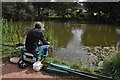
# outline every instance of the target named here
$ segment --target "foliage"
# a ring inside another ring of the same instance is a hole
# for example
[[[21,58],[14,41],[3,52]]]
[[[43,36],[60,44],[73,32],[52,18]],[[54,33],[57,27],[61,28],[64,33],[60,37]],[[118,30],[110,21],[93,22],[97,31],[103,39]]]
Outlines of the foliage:
[[[84,66],[81,66],[73,63],[69,65],[72,67],[70,68],[76,69],[82,71],[93,73],[93,70],[88,67]]]
[[[14,45],[18,43],[22,43],[22,37],[21,37],[23,33],[22,30],[21,25],[22,27],[22,23],[19,21],[11,21],[13,20],[7,21],[6,19],[2,19],[1,23],[2,25],[2,42],[1,40],[2,44],[5,44]],[[3,52],[9,51],[10,50],[14,48],[11,48],[3,46],[2,49]]]
[[[70,18],[75,19],[73,18],[80,19],[85,18],[86,20],[90,20],[91,22],[91,19],[95,21],[97,20],[103,22],[107,22],[111,21],[113,22],[120,18],[120,2],[116,3],[109,3],[111,2],[107,3],[103,2],[99,3],[92,3],[94,2],[88,3],[82,3],[84,4],[82,7],[81,3],[69,2],[60,2],[62,3],[56,2],[57,3],[44,2],[40,3],[42,2],[37,3],[39,2],[31,2],[27,3],[23,2],[17,3],[18,2],[12,3],[13,2],[9,3],[3,3],[2,6],[2,11],[3,17],[9,20],[11,19],[16,20],[43,20],[51,18],[57,19],[55,18]],[[81,11],[84,9],[88,11],[88,13],[87,14]],[[50,16],[54,16],[55,17],[50,17]],[[88,15],[87,16],[87,17],[84,16]]]
[[[3,16],[2,14],[3,18],[10,20],[10,19],[17,20],[33,20],[34,17],[32,16],[36,16],[36,13],[34,8],[32,4],[31,6],[31,3],[27,3],[21,2],[22,3],[17,2],[19,3],[15,2],[13,3],[11,2],[9,3],[2,3],[2,12]]]
[[[54,34],[53,31],[54,31],[52,27],[51,26],[47,26],[46,25],[45,30],[44,34],[46,35],[44,35],[48,42],[49,40],[51,44],[52,43],[53,43],[54,38]]]
[[[2,42],[3,44],[6,43],[13,43],[11,44],[21,43],[22,41],[22,40],[21,36],[23,32],[22,31],[22,27],[21,29],[22,23],[19,21],[11,21],[13,20],[7,21],[6,19],[2,19],[2,36],[3,34],[2,38]]]
[[[52,26],[45,26],[44,37],[46,40],[50,42],[51,49],[53,50],[57,47],[57,43],[58,41],[54,36],[54,28],[53,30]],[[49,56],[51,56],[52,51],[49,51]]]
[[[103,67],[103,71],[107,73],[114,74],[112,75],[119,76],[120,78],[120,53],[116,53],[118,54],[111,56],[113,57],[107,58],[104,62]]]
[[[85,3],[83,4],[87,7],[88,11],[89,15],[90,13],[89,17],[93,19],[97,19],[102,21],[103,20],[109,20],[113,21],[120,18],[120,2],[116,2],[112,3],[114,2],[110,3],[112,2],[107,3],[105,2],[96,3],[90,2],[92,3]],[[96,15],[93,14],[96,13]]]
[[[50,57],[49,57],[45,59],[45,62],[51,62],[61,64],[66,64],[65,61],[56,59],[54,59]]]
[[[72,15],[77,14],[73,12],[77,9],[74,8],[78,6],[78,3],[70,3],[72,2],[68,3],[64,2],[59,3],[59,2],[54,3],[44,2],[40,3],[36,2],[31,3],[33,2],[25,3],[21,2],[17,3],[18,2],[12,3],[12,2],[10,3],[3,3],[2,6],[3,13],[2,11],[3,17],[4,18],[5,18],[9,20],[11,19],[16,20],[43,20],[41,19],[49,18],[49,16],[56,16],[54,15],[58,16],[62,16],[60,17],[65,18],[67,16],[69,16],[76,17]]]

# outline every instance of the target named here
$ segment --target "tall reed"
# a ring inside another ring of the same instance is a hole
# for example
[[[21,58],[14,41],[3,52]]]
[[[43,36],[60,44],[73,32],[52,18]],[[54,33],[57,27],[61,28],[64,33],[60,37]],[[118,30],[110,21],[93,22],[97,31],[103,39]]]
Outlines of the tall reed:
[[[54,36],[54,28],[51,26],[45,26],[45,30],[44,35],[47,40],[52,44],[52,46],[56,47],[57,45],[57,41],[55,37]]]
[[[2,25],[2,41],[1,39],[2,44],[5,44],[14,45],[18,43],[21,43],[22,39],[21,37],[22,31],[21,33],[22,30],[21,29],[22,23],[19,21],[11,21],[13,20],[7,21],[6,19],[2,19],[1,23]],[[7,50],[11,50],[12,49],[4,46],[2,48],[3,53],[4,52]]]
[[[19,21],[11,21],[13,20],[8,21],[5,19],[3,19],[2,22],[2,43],[14,44],[22,42],[21,41],[21,35],[20,37],[21,33],[21,29],[22,23]]]

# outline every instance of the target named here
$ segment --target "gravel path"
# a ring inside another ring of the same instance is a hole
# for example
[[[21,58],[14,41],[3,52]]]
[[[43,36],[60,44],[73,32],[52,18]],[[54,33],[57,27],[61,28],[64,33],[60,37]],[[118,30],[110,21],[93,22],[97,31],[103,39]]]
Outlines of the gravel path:
[[[33,67],[28,67],[25,69],[21,69],[15,64],[7,63],[3,63],[5,64],[0,64],[0,68],[2,68],[2,75],[0,75],[0,77],[5,78],[47,78],[51,79],[49,78],[53,79],[52,78],[56,79],[59,78],[63,78],[63,76],[61,75],[58,76],[57,74],[47,73],[43,71],[37,72],[36,72],[31,68]]]

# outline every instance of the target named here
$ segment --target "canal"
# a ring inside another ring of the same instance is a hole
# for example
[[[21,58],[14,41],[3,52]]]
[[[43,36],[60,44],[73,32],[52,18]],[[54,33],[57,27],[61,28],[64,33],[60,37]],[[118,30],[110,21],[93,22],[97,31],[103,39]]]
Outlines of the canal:
[[[70,21],[66,22],[54,21],[44,21],[44,26],[47,27],[52,28],[52,32],[55,39],[55,40],[53,40],[53,45],[55,44],[58,46],[54,46],[55,49],[52,54],[51,57],[58,59],[64,60],[69,62],[74,63],[85,66],[92,67],[94,66],[95,67],[101,66],[102,63],[105,58],[110,55],[114,55],[117,52],[118,48],[117,46],[120,42],[120,28],[115,25],[103,24],[83,24],[78,22]],[[25,37],[27,32],[33,27],[34,22],[29,21],[25,21],[24,23],[23,21],[23,26],[21,27],[24,27],[23,31],[25,36],[23,38],[23,42],[25,41]],[[57,43],[54,43],[54,41],[55,41]]]

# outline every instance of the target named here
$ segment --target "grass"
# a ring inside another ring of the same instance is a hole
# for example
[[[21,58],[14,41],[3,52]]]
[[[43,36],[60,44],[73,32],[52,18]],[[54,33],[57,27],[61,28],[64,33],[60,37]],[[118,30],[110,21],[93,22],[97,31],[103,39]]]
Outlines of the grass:
[[[19,21],[11,21],[13,20],[7,21],[6,19],[2,19],[1,23],[2,25],[2,41],[1,39],[2,44],[5,44],[14,45],[18,43],[21,43],[22,41],[22,36],[21,38],[22,33],[22,29],[21,26],[22,28],[22,23]],[[2,53],[5,54],[6,54],[10,51],[14,51],[13,47],[2,46]]]
[[[2,39],[2,43],[7,43],[11,44],[20,43],[22,40],[21,36],[22,32],[22,28],[20,27],[22,27],[22,23],[19,21],[11,21],[13,20],[7,21],[6,19],[2,19],[2,36],[3,34]]]
[[[44,36],[46,40],[50,42],[50,46],[54,49],[58,46],[57,44],[58,40],[54,37],[54,30],[52,26],[46,26],[45,29]],[[49,56],[51,56],[51,54],[53,53],[49,52]]]
[[[72,63],[62,60],[56,59],[49,57],[45,59],[45,62],[51,62],[55,63],[62,64],[69,66],[71,66],[69,67],[77,70],[88,72],[93,73],[94,73],[93,70],[90,69],[90,68],[83,66],[82,66]]]
[[[46,26],[45,29],[44,36],[46,40],[47,38],[47,42],[48,40],[52,45],[54,38],[54,32],[53,34],[54,29],[50,26]]]
[[[104,62],[103,67],[103,72],[109,73],[115,76],[120,77],[120,52],[116,54],[111,57],[107,58]]]
[[[78,70],[84,72],[94,73],[93,70],[90,69],[90,68],[83,66],[78,65],[73,63],[62,60],[56,59],[49,57],[45,59],[45,62],[50,62],[59,64],[68,66],[69,67],[72,69]],[[73,79],[77,80],[75,79],[88,80],[92,80],[87,78],[86,78],[79,75],[71,74],[65,78],[67,79],[66,80]]]

